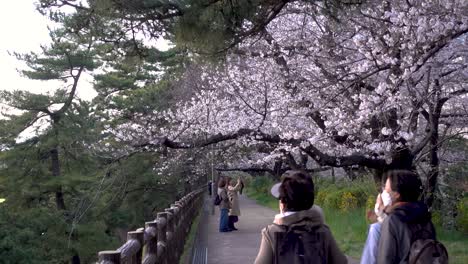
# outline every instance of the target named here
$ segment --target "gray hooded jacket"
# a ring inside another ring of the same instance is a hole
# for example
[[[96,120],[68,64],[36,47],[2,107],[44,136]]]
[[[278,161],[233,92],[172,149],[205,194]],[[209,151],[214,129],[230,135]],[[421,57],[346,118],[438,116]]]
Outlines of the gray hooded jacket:
[[[415,203],[403,202],[395,204],[392,210],[382,223],[381,234],[379,241],[379,247],[377,261],[378,264],[404,264],[408,263],[407,257],[408,258],[411,245],[413,241],[412,237],[412,233],[409,226],[419,224],[424,229],[426,234],[430,234],[428,238],[435,239],[435,230],[431,220],[431,215],[428,211],[428,208],[422,203]]]

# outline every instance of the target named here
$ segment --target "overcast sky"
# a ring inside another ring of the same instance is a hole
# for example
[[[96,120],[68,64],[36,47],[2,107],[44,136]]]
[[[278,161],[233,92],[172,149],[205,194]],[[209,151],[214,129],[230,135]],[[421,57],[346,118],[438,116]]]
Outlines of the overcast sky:
[[[8,54],[12,52],[26,53],[31,51],[40,52],[40,45],[49,44],[50,40],[47,26],[53,26],[53,24],[40,14],[35,8],[35,4],[36,0],[13,0],[11,1],[3,1],[0,10],[0,30],[2,37],[0,40],[0,90],[26,90],[35,93],[43,93],[52,92],[56,89],[63,86],[63,82],[55,81],[46,81],[30,80],[21,76],[17,69],[27,69],[24,64],[13,56]],[[23,131],[17,138],[18,143],[23,141],[45,130],[49,126],[50,120],[43,118],[37,121],[31,126]],[[82,99],[91,100],[96,94],[91,85],[92,78],[89,74],[81,77],[77,91],[77,95]],[[2,113],[19,113],[19,112],[7,106],[0,103],[0,118],[2,118]],[[159,49],[164,50],[169,48],[169,43],[161,38],[154,43]]]
[[[25,67],[21,62],[17,61],[15,57],[9,55],[8,52],[19,52],[40,51],[40,45],[50,43],[50,39],[47,31],[48,20],[39,14],[35,9],[35,0],[16,0],[12,1],[3,1],[0,10],[0,31],[2,36],[0,42],[0,90],[14,90],[19,89],[28,90],[35,93],[44,93],[48,91],[52,91],[62,84],[59,82],[34,81],[20,76],[16,69]],[[96,95],[89,83],[82,82],[78,89],[78,96],[84,99],[90,99]]]

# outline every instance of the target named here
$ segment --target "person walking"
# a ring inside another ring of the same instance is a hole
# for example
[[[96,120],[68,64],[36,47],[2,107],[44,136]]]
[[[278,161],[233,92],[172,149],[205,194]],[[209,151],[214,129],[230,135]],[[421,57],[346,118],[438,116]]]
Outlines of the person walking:
[[[239,202],[238,193],[242,186],[242,182],[240,178],[238,178],[237,182],[235,182],[231,179],[229,179],[228,191],[228,195],[230,200],[231,207],[229,211],[229,228],[233,230],[238,230],[235,226],[234,224],[239,221],[238,220],[240,215],[241,215]]]
[[[228,216],[229,210],[231,207],[227,191],[227,180],[223,178],[219,180],[217,193],[220,198],[221,201],[219,205],[220,211],[220,213],[219,232],[229,232],[233,230],[229,227],[229,220]]]
[[[300,171],[287,171],[282,177],[281,183],[276,184],[272,187],[271,192],[273,196],[279,199],[279,204],[280,214],[276,215],[272,224],[263,229],[261,233],[262,237],[260,248],[254,264],[262,264],[327,263],[333,263],[340,264],[347,263],[347,258],[339,249],[331,232],[325,224],[322,209],[314,204],[314,185],[312,179],[306,172]]]
[[[413,242],[417,239],[423,238],[435,241],[436,233],[431,219],[431,215],[426,205],[418,200],[422,190],[422,185],[418,176],[411,171],[401,170],[388,171],[385,187],[385,191],[389,193],[393,204],[388,211],[388,215],[382,223],[381,234],[379,241],[377,262],[379,264],[409,263],[410,255]],[[435,262],[421,262],[424,263],[446,263],[448,258],[447,253],[442,250],[438,256],[432,253],[430,257],[435,257],[440,258]],[[422,255],[422,251],[417,254]]]

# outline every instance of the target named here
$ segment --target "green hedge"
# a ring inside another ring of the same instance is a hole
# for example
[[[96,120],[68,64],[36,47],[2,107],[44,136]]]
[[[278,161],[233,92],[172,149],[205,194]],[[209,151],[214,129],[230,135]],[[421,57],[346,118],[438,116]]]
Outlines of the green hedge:
[[[367,179],[352,182],[346,181],[340,181],[333,183],[332,181],[324,180],[319,180],[316,184],[316,197],[315,204],[322,206],[326,208],[335,209],[346,212],[358,208],[364,207],[368,208],[372,207],[375,202],[375,195],[377,191],[373,182]]]
[[[458,203],[457,208],[458,212],[456,220],[457,228],[459,230],[463,232],[464,233],[468,234],[468,197],[465,197]]]

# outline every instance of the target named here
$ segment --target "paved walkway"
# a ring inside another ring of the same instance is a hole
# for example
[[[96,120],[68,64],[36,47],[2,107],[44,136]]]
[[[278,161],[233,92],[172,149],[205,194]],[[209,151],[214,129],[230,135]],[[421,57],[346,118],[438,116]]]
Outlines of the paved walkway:
[[[239,230],[231,232],[223,233],[219,233],[219,207],[214,208],[214,215],[211,214],[212,210],[210,201],[206,200],[203,214],[200,222],[198,239],[196,247],[198,251],[206,251],[199,254],[204,256],[207,252],[207,264],[242,264],[253,263],[258,252],[261,239],[261,230],[271,222],[276,212],[268,208],[258,205],[252,200],[243,195],[239,195],[239,199],[241,211],[241,215],[236,226]],[[197,264],[201,261],[196,261]]]
[[[204,208],[200,219],[200,223],[197,238],[195,244],[195,256],[190,263],[193,264],[248,264],[253,263],[258,252],[261,239],[261,229],[272,222],[274,215],[278,212],[260,205],[243,195],[239,195],[239,199],[241,211],[241,215],[236,226],[239,230],[231,232],[223,233],[219,233],[219,207],[214,208],[214,215],[212,212],[211,200],[206,196]],[[353,260],[348,263],[355,263]]]

